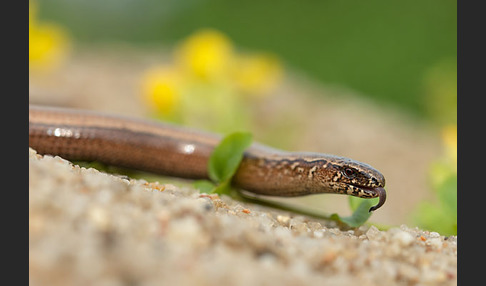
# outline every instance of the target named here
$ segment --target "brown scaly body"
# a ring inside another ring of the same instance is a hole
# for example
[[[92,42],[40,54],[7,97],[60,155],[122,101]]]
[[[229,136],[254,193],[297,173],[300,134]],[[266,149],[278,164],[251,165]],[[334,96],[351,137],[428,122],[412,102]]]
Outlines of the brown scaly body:
[[[29,106],[29,145],[41,154],[57,155],[72,160],[100,161],[107,164],[184,178],[197,179],[208,178],[207,164],[211,153],[220,140],[219,136],[156,122],[79,110],[49,107]],[[276,196],[298,196],[322,193],[337,193],[367,198],[380,197],[380,202],[369,210],[373,211],[382,206],[386,199],[384,176],[369,165],[346,158],[327,154],[287,152],[254,143],[246,152],[232,182],[235,186],[257,194]]]

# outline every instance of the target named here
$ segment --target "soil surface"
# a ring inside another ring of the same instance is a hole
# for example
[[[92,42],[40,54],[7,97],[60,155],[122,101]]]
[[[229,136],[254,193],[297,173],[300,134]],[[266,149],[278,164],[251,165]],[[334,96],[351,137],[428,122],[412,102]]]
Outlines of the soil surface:
[[[374,227],[363,226],[353,230],[340,230],[332,223],[259,206],[240,203],[225,197],[203,194],[191,188],[179,188],[169,184],[151,183],[103,173],[93,169],[82,168],[58,157],[41,156],[29,148],[29,273],[31,285],[457,285],[457,236],[444,237],[437,233],[408,227],[404,225],[381,231]]]

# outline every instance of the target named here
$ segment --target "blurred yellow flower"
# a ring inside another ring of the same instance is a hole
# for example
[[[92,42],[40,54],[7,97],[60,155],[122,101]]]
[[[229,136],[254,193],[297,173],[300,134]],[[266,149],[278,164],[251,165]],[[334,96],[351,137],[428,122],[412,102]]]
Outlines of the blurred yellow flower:
[[[63,28],[55,24],[38,23],[37,18],[37,3],[30,0],[29,5],[29,67],[34,70],[41,71],[48,71],[59,66],[65,59],[69,51],[70,43],[67,33]]]
[[[457,125],[449,125],[442,130],[442,138],[445,145],[446,153],[447,157],[451,160],[455,168],[457,167]]]
[[[255,94],[260,95],[268,92],[276,86],[282,75],[282,68],[278,59],[275,56],[259,54],[261,55],[245,56],[237,57],[237,63],[234,67],[234,75],[236,83],[241,90],[250,94]]]
[[[150,70],[143,76],[143,93],[147,103],[156,113],[157,117],[178,123],[211,130],[216,132],[225,133],[236,130],[246,130],[251,122],[251,114],[250,109],[255,99],[252,95],[262,95],[269,92],[275,86],[282,76],[283,70],[280,63],[276,57],[264,54],[254,55],[241,55],[235,51],[232,42],[222,33],[211,29],[203,29],[192,34],[177,47],[174,53],[174,63],[164,68],[158,68]]]
[[[180,103],[181,99],[181,76],[176,70],[163,67],[159,67],[147,71],[142,78],[142,92],[144,97],[148,103],[148,105],[153,107],[164,116],[168,116],[169,117],[175,114]]]
[[[197,78],[205,80],[219,80],[224,78],[228,72],[233,60],[233,46],[230,40],[223,34],[215,30],[207,29],[198,31],[187,38],[176,51],[176,58],[177,64],[181,66],[183,70]]]

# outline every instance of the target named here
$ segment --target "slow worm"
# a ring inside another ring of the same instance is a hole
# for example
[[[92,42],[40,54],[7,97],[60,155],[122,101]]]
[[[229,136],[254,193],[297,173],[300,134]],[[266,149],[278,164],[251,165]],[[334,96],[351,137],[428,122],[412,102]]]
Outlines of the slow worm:
[[[207,165],[211,153],[222,137],[211,134],[157,122],[99,113],[91,111],[29,105],[29,145],[40,154],[58,155],[69,160],[97,161],[111,165],[151,172],[177,177],[193,179],[208,179]],[[256,194],[288,197],[324,193],[345,194],[365,198],[379,197],[379,203],[369,209],[373,211],[382,206],[386,200],[385,179],[381,173],[369,165],[346,158],[332,155],[306,152],[290,152],[274,149],[254,142],[245,152],[243,159],[232,181],[234,186]]]

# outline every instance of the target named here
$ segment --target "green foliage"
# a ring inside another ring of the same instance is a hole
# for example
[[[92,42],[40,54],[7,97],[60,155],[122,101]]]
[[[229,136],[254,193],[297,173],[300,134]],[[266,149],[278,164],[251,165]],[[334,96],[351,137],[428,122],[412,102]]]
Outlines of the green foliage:
[[[428,69],[425,74],[424,79],[424,87],[425,95],[424,102],[429,118],[440,125],[448,125],[457,123],[457,60],[454,58],[450,58],[439,62]]]
[[[215,184],[207,180],[199,180],[194,182],[193,181],[193,186],[201,192],[204,193],[209,193],[215,188]]]
[[[350,207],[353,211],[352,215],[347,217],[342,217],[335,213],[331,215],[331,219],[335,220],[346,225],[350,227],[358,227],[366,222],[370,217],[372,213],[368,210],[378,202],[379,198],[368,199],[364,199],[356,197],[351,197],[350,195],[349,199],[349,203]]]
[[[440,162],[433,165],[431,170],[432,186],[437,198],[437,202],[433,203],[428,201],[424,201],[419,204],[416,211],[414,212],[413,219],[419,227],[440,233],[444,235],[457,235],[457,172],[446,164]]]
[[[252,134],[245,132],[235,132],[225,137],[221,142],[214,150],[210,158],[208,167],[210,180],[220,183],[230,180],[236,171],[243,157],[243,154],[246,148],[250,146],[252,139]]]
[[[212,182],[205,180],[199,180],[194,183],[194,187],[203,192],[214,193],[221,195],[226,194],[234,197],[235,195],[231,187],[231,180],[237,169],[243,157],[244,152],[250,145],[252,141],[252,135],[247,132],[234,132],[225,137],[214,150],[211,155],[208,164],[208,168],[209,176]]]

